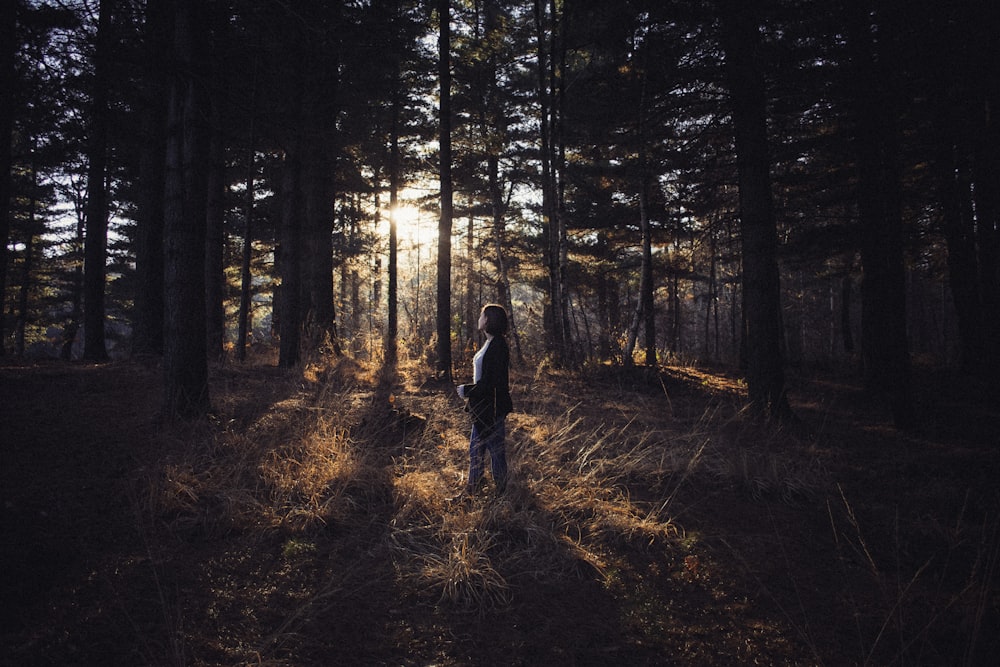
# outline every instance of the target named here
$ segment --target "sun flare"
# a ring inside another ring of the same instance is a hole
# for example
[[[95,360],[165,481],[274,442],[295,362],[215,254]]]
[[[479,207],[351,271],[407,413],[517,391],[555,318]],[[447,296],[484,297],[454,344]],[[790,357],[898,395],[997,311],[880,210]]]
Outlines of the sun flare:
[[[415,206],[405,204],[395,206],[395,210],[390,210],[390,214],[395,221],[397,226],[397,231],[414,227],[419,223],[421,215],[420,210]]]
[[[414,244],[427,241],[432,233],[434,222],[428,214],[415,205],[401,203],[395,207],[395,210],[389,209],[384,216],[385,224],[385,232],[388,236],[389,221],[393,220],[396,225],[398,242],[402,245]]]

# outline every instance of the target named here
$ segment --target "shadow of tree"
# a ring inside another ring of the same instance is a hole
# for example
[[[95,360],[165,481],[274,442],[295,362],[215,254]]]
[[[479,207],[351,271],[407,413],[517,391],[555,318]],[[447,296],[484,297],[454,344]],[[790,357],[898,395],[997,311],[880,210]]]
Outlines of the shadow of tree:
[[[962,567],[996,553],[994,475],[998,455],[982,422],[949,437],[938,423],[915,435],[894,436],[810,390],[826,404],[798,401],[806,420],[827,422],[806,439],[738,421],[736,384],[692,372],[563,374],[516,377],[518,408],[508,425],[512,479],[504,497],[452,502],[467,468],[468,420],[452,387],[405,366],[374,374],[350,361],[286,371],[265,367],[213,368],[214,414],[198,423],[166,426],[156,422],[159,381],[155,368],[123,364],[0,368],[4,535],[2,577],[6,619],[0,642],[8,664],[360,664],[439,665],[630,664],[807,664],[892,659],[899,648],[878,635],[883,624],[912,656],[935,659],[996,646],[991,636],[967,646],[972,594],[988,597],[996,581]],[[769,473],[778,481],[822,460],[809,494],[754,493],[754,478]],[[893,585],[893,572],[925,574],[901,595]],[[918,568],[938,553],[948,554],[949,568]],[[907,619],[885,615],[905,603]],[[831,504],[832,479],[845,496]]]

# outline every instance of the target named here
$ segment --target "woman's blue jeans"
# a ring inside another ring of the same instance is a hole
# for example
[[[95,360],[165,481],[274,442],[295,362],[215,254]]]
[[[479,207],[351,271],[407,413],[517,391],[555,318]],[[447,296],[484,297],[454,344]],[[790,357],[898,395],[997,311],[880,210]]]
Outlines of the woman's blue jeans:
[[[468,482],[469,488],[474,488],[483,478],[486,453],[491,456],[492,476],[498,490],[502,490],[506,484],[508,471],[505,450],[505,419],[501,418],[489,432],[484,436],[480,433],[480,429],[474,423],[470,440],[470,468]]]

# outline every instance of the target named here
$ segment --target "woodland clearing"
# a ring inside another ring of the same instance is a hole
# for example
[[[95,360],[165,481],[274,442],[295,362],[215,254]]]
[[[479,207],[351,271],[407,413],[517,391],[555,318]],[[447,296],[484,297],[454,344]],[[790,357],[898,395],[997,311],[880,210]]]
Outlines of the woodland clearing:
[[[987,389],[946,371],[918,367],[914,373],[922,421],[912,433],[895,432],[888,417],[849,377],[792,375],[788,392],[799,421],[792,426],[755,425],[741,413],[741,384],[723,372],[695,368],[625,369],[603,366],[570,373],[542,366],[514,370],[515,412],[507,422],[512,481],[504,497],[454,500],[466,470],[468,425],[457,396],[422,367],[405,364],[390,378],[349,359],[310,362],[287,372],[261,360],[211,369],[212,416],[196,422],[164,424],[157,419],[162,374],[156,362],[15,364],[0,367],[3,521],[0,665],[710,665],[985,664],[1000,651],[997,561],[1000,550],[1000,411]]]

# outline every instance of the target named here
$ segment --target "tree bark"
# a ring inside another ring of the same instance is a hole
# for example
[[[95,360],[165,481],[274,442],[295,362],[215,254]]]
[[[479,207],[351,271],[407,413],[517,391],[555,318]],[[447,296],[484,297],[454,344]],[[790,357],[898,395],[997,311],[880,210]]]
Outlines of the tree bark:
[[[939,140],[942,144],[936,165],[938,177],[938,196],[941,203],[942,227],[947,247],[948,280],[955,308],[959,339],[960,366],[966,372],[975,372],[984,358],[986,346],[986,336],[981,300],[976,253],[975,218],[971,209],[972,192],[968,166],[960,164],[956,154],[960,148],[951,140],[951,125]]]
[[[320,149],[315,147],[309,151],[308,167],[304,170],[303,179],[306,209],[304,218],[306,227],[304,237],[306,253],[302,260],[308,277],[308,319],[311,343],[319,345],[328,340],[336,348],[336,333],[333,288],[333,184],[330,176],[333,172],[326,154]]]
[[[301,222],[299,202],[301,195],[301,167],[296,145],[286,152],[282,182],[282,201],[280,259],[279,271],[281,278],[280,292],[279,353],[279,366],[283,368],[293,368],[300,360],[301,342],[301,301],[302,293]]]
[[[450,379],[452,371],[451,328],[451,241],[453,210],[451,127],[450,1],[438,0],[439,22],[439,69],[440,103],[439,112],[440,142],[440,214],[438,230],[436,329],[437,335],[437,372],[442,376]]]
[[[477,263],[482,261],[476,257],[475,242],[475,216],[470,213],[467,218],[466,225],[466,248],[464,302],[464,339],[460,343],[466,354],[473,352],[477,341],[478,311],[477,305],[479,300],[476,294],[476,286],[479,281]]]
[[[72,255],[77,258],[74,262],[69,298],[71,306],[70,314],[67,323],[64,328],[60,352],[60,359],[67,361],[71,360],[82,318],[83,270],[82,262],[78,260],[84,245],[85,227],[85,219],[78,199],[75,207],[76,221]]]
[[[974,199],[977,237],[979,274],[981,278],[981,289],[985,344],[983,352],[982,365],[988,377],[995,379],[1000,372],[1000,154],[1000,126],[996,118],[1000,105],[1000,86],[997,82],[1000,68],[995,59],[1000,58],[1000,48],[994,38],[983,56],[985,73],[981,74],[981,97],[977,101],[975,126],[981,139],[975,143],[973,157]]]
[[[537,86],[539,105],[539,129],[542,191],[542,214],[547,242],[545,256],[548,273],[548,289],[545,322],[549,352],[559,365],[565,363],[568,355],[567,344],[568,336],[563,315],[563,294],[562,273],[560,268],[561,252],[554,165],[553,113],[551,31],[552,17],[548,14],[544,0],[535,0],[534,9],[537,44]]]
[[[226,190],[224,146],[222,141],[219,112],[213,108],[213,119],[209,149],[207,177],[206,230],[205,264],[207,353],[210,359],[221,360],[225,354],[225,306],[224,244],[225,240],[224,222],[225,204],[224,199]]]
[[[652,256],[651,225],[648,212],[648,194],[647,177],[643,174],[640,195],[641,257],[639,294],[632,322],[629,329],[625,353],[623,359],[625,366],[632,366],[635,346],[637,342],[640,325],[643,325],[645,345],[645,366],[656,366],[656,342]]]
[[[18,316],[15,328],[15,349],[18,356],[23,357],[25,353],[25,330],[30,318],[29,311],[30,291],[35,251],[36,212],[37,206],[38,179],[37,170],[33,162],[31,169],[31,190],[28,213],[27,239],[25,245],[22,278],[18,298]]]
[[[766,89],[759,53],[759,26],[752,5],[741,0],[724,0],[723,36],[734,126],[738,173],[743,267],[743,291],[746,322],[747,364],[746,370],[750,410],[758,414],[778,418],[789,416],[790,410],[785,392],[781,337],[780,278],[776,259],[777,235],[770,181],[766,113]]]
[[[17,0],[1,0],[0,5],[0,90],[9,91],[0,97],[0,295],[6,294],[6,281],[8,257],[8,245],[10,233],[10,209],[12,150],[14,111],[14,96],[8,92],[14,90],[16,81],[15,58],[17,50],[16,33]],[[2,307],[0,307],[0,358],[5,354],[5,333],[3,325]]]
[[[503,105],[502,91],[498,68],[498,56],[494,51],[486,62],[484,100],[482,110],[481,129],[486,150],[487,176],[497,279],[496,286],[496,301],[505,307],[508,313],[510,337],[518,363],[524,363],[518,326],[513,307],[505,248],[506,240],[506,230],[505,217],[508,209],[503,190],[500,167],[500,155],[510,141],[508,122]],[[484,37],[484,44],[493,45],[500,43],[502,24],[497,0],[489,0],[485,4]]]
[[[852,325],[851,310],[853,291],[853,282],[850,273],[850,267],[842,278],[841,293],[840,326],[843,343],[843,348],[845,352],[850,353],[854,352],[854,341]]]
[[[257,77],[259,61],[255,54],[249,111],[248,145],[246,159],[244,212],[241,259],[240,301],[239,306],[237,330],[236,355],[239,361],[245,361],[251,322],[252,288],[252,276],[251,269],[253,250],[253,219],[255,204],[255,169],[256,148],[255,146]]]
[[[874,17],[879,24],[878,44],[872,34],[868,2],[851,3],[849,20],[853,64],[855,140],[858,210],[862,234],[861,255],[863,273],[861,289],[862,297],[862,356],[867,389],[874,394],[888,396],[895,426],[903,429],[913,422],[913,409],[910,382],[910,365],[906,326],[905,279],[903,260],[903,236],[897,118],[898,100],[895,92],[891,20],[884,16]]]
[[[523,363],[524,359],[520,341],[520,335],[514,313],[510,287],[510,282],[504,250],[505,225],[504,218],[506,208],[500,186],[499,159],[495,154],[491,154],[488,159],[488,174],[490,193],[492,217],[492,222],[498,277],[497,285],[498,301],[507,309],[511,337],[518,363]]]
[[[167,83],[164,78],[166,63],[163,55],[169,51],[171,30],[166,1],[162,0],[147,0],[144,27],[145,55],[142,120],[143,145],[139,161],[139,186],[135,240],[136,274],[135,306],[132,317],[132,354],[163,354],[164,318],[164,180]]]
[[[102,361],[108,358],[105,336],[105,300],[108,218],[108,197],[106,181],[109,120],[110,51],[112,47],[110,31],[112,24],[113,0],[101,0],[99,5],[98,28],[96,38],[88,160],[84,279],[84,358],[93,361]]]
[[[398,58],[394,61],[391,101],[389,171],[390,223],[389,236],[387,290],[387,326],[385,342],[385,365],[388,370],[387,377],[393,377],[398,361],[398,231],[397,227],[398,207],[398,198],[401,182],[400,147],[399,143],[401,99],[401,79],[400,64]]]
[[[164,412],[165,417],[195,418],[204,415],[209,409],[208,371],[207,367],[204,268],[206,228],[207,180],[205,168],[207,162],[206,95],[196,73],[205,69],[205,22],[201,14],[202,3],[198,0],[178,0],[174,7],[174,60],[178,68],[173,74],[169,106],[165,203],[165,315],[164,360],[165,385]]]
[[[570,311],[570,295],[568,281],[569,253],[565,199],[566,174],[565,135],[566,101],[566,47],[569,24],[568,20],[570,5],[549,0],[549,17],[550,21],[549,40],[549,59],[550,111],[552,171],[555,216],[554,229],[555,254],[557,258],[558,284],[558,315],[561,319],[562,343],[562,359],[564,363],[578,364],[578,350],[573,345]],[[556,13],[561,6],[562,14]]]

